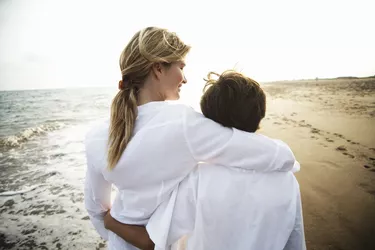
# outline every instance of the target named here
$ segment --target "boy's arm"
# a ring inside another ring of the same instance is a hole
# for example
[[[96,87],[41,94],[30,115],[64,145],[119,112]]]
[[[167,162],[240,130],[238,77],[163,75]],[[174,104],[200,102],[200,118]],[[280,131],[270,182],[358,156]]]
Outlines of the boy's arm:
[[[110,214],[110,212],[109,212],[105,215],[104,220],[104,222],[105,228],[113,232],[126,241],[134,246],[143,250],[153,250],[154,248],[154,244],[151,240],[144,226],[140,226],[134,225],[123,224],[114,219]]]

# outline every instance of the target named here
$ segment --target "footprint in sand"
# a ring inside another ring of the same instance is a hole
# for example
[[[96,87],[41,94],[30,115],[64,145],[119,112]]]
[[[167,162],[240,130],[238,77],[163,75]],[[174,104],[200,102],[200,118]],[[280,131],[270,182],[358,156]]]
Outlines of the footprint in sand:
[[[315,128],[312,128],[311,131],[311,133],[314,133],[319,134],[320,132],[320,130]]]
[[[325,138],[327,142],[333,142],[335,141],[329,138]]]
[[[372,167],[375,167],[375,158],[374,157],[370,157],[368,158],[370,162],[370,165],[372,165]]]
[[[288,125],[288,123],[290,120],[288,118],[284,117],[281,119],[286,122]]]
[[[300,127],[307,127],[311,128],[313,126],[310,124],[299,124]]]
[[[343,138],[343,135],[336,133],[332,134],[338,137]]]
[[[347,152],[347,150],[345,146],[342,145],[336,148],[337,151],[341,151],[343,155],[345,155],[351,158],[355,158],[355,156]]]
[[[355,156],[350,154],[346,152],[343,152],[343,155],[345,155],[351,158],[355,158]]]
[[[372,172],[375,172],[375,168],[371,168],[371,166],[367,165],[362,166]]]

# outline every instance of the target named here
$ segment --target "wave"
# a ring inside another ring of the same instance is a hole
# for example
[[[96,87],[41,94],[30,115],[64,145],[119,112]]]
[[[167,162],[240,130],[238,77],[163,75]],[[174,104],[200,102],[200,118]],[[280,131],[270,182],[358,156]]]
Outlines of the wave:
[[[14,196],[14,195],[26,193],[36,189],[39,186],[31,186],[33,187],[26,188],[22,190],[14,191],[10,191],[2,192],[0,193],[0,197],[5,196]]]
[[[40,125],[36,127],[28,128],[19,133],[19,134],[0,139],[0,148],[4,149],[5,148],[12,148],[17,147],[28,141],[32,138],[39,135],[43,135],[49,132],[61,129],[65,126],[65,124],[60,122],[52,122],[54,123],[49,123]]]

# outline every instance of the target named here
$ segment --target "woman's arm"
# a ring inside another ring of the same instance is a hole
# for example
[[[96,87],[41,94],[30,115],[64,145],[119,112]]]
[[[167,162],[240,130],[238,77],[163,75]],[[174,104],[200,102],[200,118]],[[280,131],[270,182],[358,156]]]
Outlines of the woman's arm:
[[[108,211],[104,218],[104,222],[105,228],[113,232],[126,241],[134,246],[143,250],[154,250],[154,244],[151,240],[147,232],[146,227],[142,226],[123,224],[114,219]]]
[[[104,226],[104,217],[106,213],[111,207],[111,183],[107,182],[99,171],[96,170],[94,166],[90,163],[90,159],[88,157],[87,162],[88,162],[87,167],[85,180],[84,195],[85,207],[89,215],[91,221],[97,231],[103,239],[108,240],[108,232]]]
[[[293,167],[295,161],[295,157],[290,149],[286,144],[259,134],[241,131],[234,128],[227,128],[207,118],[191,109],[186,109],[185,115],[183,123],[184,129],[185,139],[193,157],[198,162],[204,162],[231,167],[237,167],[252,170],[268,172],[271,171],[290,171]]]

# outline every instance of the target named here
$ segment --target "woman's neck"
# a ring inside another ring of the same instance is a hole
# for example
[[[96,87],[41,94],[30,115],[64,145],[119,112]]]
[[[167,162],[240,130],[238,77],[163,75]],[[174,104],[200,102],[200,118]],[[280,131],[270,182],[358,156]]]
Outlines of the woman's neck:
[[[139,91],[137,97],[137,102],[138,106],[143,105],[150,102],[161,101],[165,101],[165,97],[164,99],[157,89],[153,88],[152,89],[152,85],[147,85],[143,86]]]

